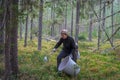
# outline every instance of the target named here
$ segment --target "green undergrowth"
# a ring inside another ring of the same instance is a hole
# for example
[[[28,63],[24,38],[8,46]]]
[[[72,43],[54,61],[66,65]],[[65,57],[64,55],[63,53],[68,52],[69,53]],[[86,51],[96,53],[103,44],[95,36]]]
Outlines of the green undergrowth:
[[[18,80],[120,80],[120,60],[118,59],[119,57],[119,47],[117,50],[109,52],[106,52],[106,54],[99,53],[99,51],[94,51],[96,48],[96,43],[95,41],[91,42],[79,42],[79,46],[80,56],[81,54],[80,58],[77,63],[80,67],[80,72],[77,77],[74,78],[69,76],[64,73],[60,76],[59,75],[56,68],[56,58],[58,54],[61,49],[60,47],[57,51],[58,52],[56,52],[50,56],[51,51],[53,48],[55,44],[55,42],[49,41],[50,42],[42,41],[42,50],[40,51],[37,50],[37,40],[29,41],[27,47],[23,47],[23,45],[24,41],[22,40],[23,41],[19,41],[18,50],[18,55],[19,69],[20,69]],[[101,51],[106,48],[108,48],[111,46],[108,44],[104,44],[104,45],[100,47],[100,51]],[[43,60],[44,56],[48,56],[49,60],[48,62],[44,62]],[[0,70],[3,70],[3,64],[1,61],[0,66]]]

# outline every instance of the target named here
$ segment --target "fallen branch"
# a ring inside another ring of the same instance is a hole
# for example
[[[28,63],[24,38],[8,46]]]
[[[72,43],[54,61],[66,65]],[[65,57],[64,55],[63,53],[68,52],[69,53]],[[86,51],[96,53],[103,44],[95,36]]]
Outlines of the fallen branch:
[[[114,48],[120,47],[120,45],[118,45]]]
[[[108,39],[110,44],[111,44],[111,47],[115,47],[114,46],[112,42],[109,37],[108,33],[106,31],[103,27],[102,25],[103,32],[104,31],[106,36],[107,36]],[[101,20],[98,16],[91,3],[90,1],[90,6],[94,13],[97,18],[97,19],[100,23],[100,19]],[[103,18],[104,20],[106,19],[104,18]],[[112,14],[113,15],[116,13]],[[119,10],[119,12],[120,12],[120,11]]]
[[[116,48],[120,47],[120,45],[119,45],[115,46],[116,47],[106,49],[100,53],[106,53],[116,49]]]
[[[112,34],[110,38],[105,41],[105,42],[112,38],[113,36],[114,38],[114,35],[120,30],[120,26],[118,29],[117,27],[117,30]]]
[[[115,26],[119,26],[120,24],[120,23],[112,25],[115,27]],[[110,26],[105,29],[107,29],[112,27],[111,24]]]
[[[44,37],[41,38],[47,41],[47,42],[50,41],[56,42],[58,41],[52,38],[47,38],[49,37],[45,38],[46,37],[42,38]]]
[[[118,11],[114,13],[103,18],[102,19],[98,18],[97,13],[94,11],[96,10],[93,11],[95,15],[97,18],[98,19],[93,19],[93,21],[98,22],[106,19],[119,13],[120,13],[120,11]]]

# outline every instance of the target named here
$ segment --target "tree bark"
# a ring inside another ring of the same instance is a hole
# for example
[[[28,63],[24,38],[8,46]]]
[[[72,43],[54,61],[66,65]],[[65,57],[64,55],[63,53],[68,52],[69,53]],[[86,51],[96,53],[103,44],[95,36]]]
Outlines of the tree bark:
[[[10,79],[11,71],[10,57],[10,44],[11,46],[10,41],[10,31],[8,30],[9,28],[6,30],[5,39],[5,69],[4,80],[9,80]],[[8,24],[6,26],[10,25],[7,23],[9,22],[5,23]]]
[[[65,29],[67,29],[67,0],[66,0],[65,11]]]
[[[98,41],[97,46],[99,51],[100,45],[101,33],[101,28],[100,30],[101,24],[101,20],[100,22],[101,16],[101,0],[99,0],[100,2],[100,6],[99,10],[100,8],[99,15],[99,20],[98,33]]]
[[[20,40],[22,40],[23,36],[22,38],[22,21],[20,21],[20,34],[19,32],[20,36]]]
[[[11,59],[10,57],[11,61],[11,65],[12,75],[16,76],[17,78],[18,68],[18,56],[17,58],[18,54],[18,49],[17,45],[18,41],[17,43],[18,35],[18,0],[12,0],[12,16],[11,14],[12,18],[12,22],[11,33],[11,44],[10,53],[11,57],[10,55]],[[15,6],[15,7],[14,8],[14,6]]]
[[[77,0],[76,5],[76,22],[75,35],[75,42],[78,43],[78,38],[79,28],[79,24],[80,12],[80,0]]]
[[[33,18],[31,18],[31,27],[30,38],[31,42],[33,38],[32,32],[33,26]]]
[[[111,16],[112,14],[111,19],[112,31],[112,35],[114,32],[114,26],[113,22],[114,24],[113,18],[114,20],[113,11],[114,13],[113,8],[113,0],[111,4],[112,5],[111,8]],[[112,44],[114,40],[113,41],[113,36],[111,39]]]
[[[26,22],[25,33],[24,46],[25,48],[27,46],[27,42],[28,30],[28,13],[26,17]]]
[[[23,38],[22,34],[23,32],[23,28],[22,17],[20,16],[19,26],[20,28],[19,33],[19,37],[21,41]],[[18,3],[19,7],[19,11],[22,12],[23,12],[23,0],[19,0],[19,5]]]
[[[33,36],[32,35],[33,23],[33,19],[34,15],[33,13],[31,19],[30,24],[31,22],[30,34],[30,39],[32,42]],[[33,6],[32,8],[33,5],[31,3],[30,7],[31,11],[32,14],[33,11]]]
[[[104,2],[103,5],[103,18],[105,17],[106,9],[106,5],[105,7],[106,2]],[[104,30],[105,28],[105,19],[103,19],[102,24]],[[104,33],[102,33],[102,42],[103,42],[105,37]]]
[[[53,7],[51,7],[51,21],[53,17],[52,18],[53,14]],[[53,36],[53,28],[52,23],[50,29],[51,27],[51,36]]]
[[[5,20],[6,21],[5,26],[5,48],[4,46],[5,50],[5,70],[4,79],[2,80],[9,80],[12,78],[9,76],[14,75],[16,75],[17,78],[18,69],[18,65],[17,52],[18,52],[17,45],[18,28],[18,0],[10,0],[12,1],[8,0],[5,0],[5,6],[4,4],[5,12],[4,14],[6,15]]]
[[[88,37],[89,41],[92,41],[92,14],[90,12],[90,23],[88,31],[89,32]]]
[[[10,52],[11,38],[11,25],[10,21],[11,23],[10,19],[10,15],[11,11],[10,13],[10,8],[11,4],[10,6],[11,2],[6,0],[5,1],[4,7],[5,9],[5,14],[3,15],[6,15],[5,22],[6,20],[5,27],[5,57],[4,55],[5,59],[5,68],[4,79],[2,80],[9,80],[10,79],[11,71],[10,57]]]
[[[0,14],[0,53],[1,55],[4,51],[4,28],[3,21],[4,15],[4,11],[2,11]],[[3,10],[4,8],[4,1],[2,0],[0,6],[1,9]]]
[[[42,46],[42,26],[43,14],[43,0],[40,0],[40,4],[39,17],[39,27],[38,40],[38,50],[41,50]]]
[[[53,4],[51,8],[51,18],[52,22],[51,29],[51,36],[54,37],[55,33],[54,23],[55,21],[54,22],[55,16],[55,11],[54,13],[55,5],[53,1]]]
[[[73,6],[73,0],[71,0],[71,36],[73,36],[73,11],[74,13],[73,9],[74,11]]]

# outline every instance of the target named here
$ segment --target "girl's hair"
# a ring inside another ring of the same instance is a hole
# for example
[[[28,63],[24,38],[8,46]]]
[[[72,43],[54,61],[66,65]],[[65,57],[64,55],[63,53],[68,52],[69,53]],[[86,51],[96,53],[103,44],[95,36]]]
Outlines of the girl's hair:
[[[61,34],[69,35],[68,34],[68,30],[67,29],[63,29],[61,32]]]

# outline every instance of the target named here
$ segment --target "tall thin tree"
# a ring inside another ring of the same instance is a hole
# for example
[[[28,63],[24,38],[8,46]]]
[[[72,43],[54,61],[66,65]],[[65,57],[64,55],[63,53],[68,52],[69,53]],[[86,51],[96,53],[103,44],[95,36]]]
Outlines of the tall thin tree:
[[[11,19],[12,17],[11,23],[12,27],[11,25],[11,40],[10,53],[11,56],[10,57],[11,61],[10,59],[11,64],[11,68],[12,74],[13,75],[17,77],[18,69],[18,56],[17,58],[18,54],[18,47],[17,43],[19,42],[17,42],[18,36],[18,0],[12,0],[12,8],[11,12],[12,10],[11,15]]]
[[[4,25],[3,21],[4,15],[4,0],[1,0],[0,7],[2,10],[2,12],[0,12],[0,54],[4,52],[3,46],[4,48]]]
[[[33,20],[34,15],[32,14],[30,24],[31,22],[30,34],[30,38],[31,42],[33,38],[32,32],[33,28],[33,22],[34,18]],[[33,8],[31,3],[30,8],[31,6],[31,13],[33,12]]]
[[[90,19],[90,23],[88,31],[88,37],[89,41],[92,41],[92,13],[90,11],[89,15]]]
[[[40,4],[39,15],[39,25],[38,38],[38,50],[41,50],[42,46],[42,26],[43,14],[43,0],[40,0]]]
[[[22,38],[22,33],[23,25],[22,27],[23,23],[22,25],[22,20],[20,20],[20,25],[19,23],[20,27],[20,31],[19,36],[20,36],[20,40],[22,40],[23,36]]]
[[[111,4],[111,16],[112,14],[111,19],[112,31],[112,35],[114,32],[114,18],[113,14],[114,10],[113,8],[114,6],[114,0],[113,0]],[[114,38],[112,36],[111,41],[113,43]]]
[[[104,1],[103,4],[103,16],[102,17],[104,18],[102,22],[102,26],[104,30],[101,30],[104,32],[105,28],[105,23],[106,19],[105,18],[106,14],[105,16],[106,12],[106,1]],[[103,42],[105,37],[104,33],[103,34],[102,32],[102,36],[101,39],[102,37],[102,42]]]
[[[79,29],[79,25],[80,13],[80,0],[77,0],[76,3],[76,21],[75,34],[75,42],[78,43],[78,37]]]
[[[23,23],[22,18],[20,15],[19,22],[19,30],[20,28],[19,33],[19,37],[21,41],[23,37],[23,35],[22,37],[23,29],[23,25],[22,21]],[[23,1],[24,0],[19,0],[19,5],[18,3],[19,7],[19,11],[23,13],[23,3],[22,5]]]
[[[55,2],[53,0],[51,8],[51,18],[52,22],[51,27],[51,36],[53,37],[55,34],[55,29],[54,25],[55,13],[55,9],[54,11],[55,7]]]
[[[101,20],[100,22],[101,16],[101,6],[102,8],[101,3],[102,3],[101,0],[98,1],[100,1],[99,12],[99,17],[98,21],[99,19],[98,23],[99,21],[98,32],[98,41],[97,46],[99,51],[100,45],[101,33],[101,27],[100,29],[101,25]]]
[[[67,6],[67,0],[65,0],[65,18],[64,16],[65,20],[64,19],[65,23],[65,29],[67,29],[67,9],[68,11]]]
[[[6,23],[5,21],[5,58],[4,56],[5,60],[5,68],[4,79],[2,80],[9,80],[10,79],[11,71],[10,57],[10,52],[11,38],[11,26],[10,17],[10,13],[11,1],[5,0],[4,8],[5,8],[4,16],[6,16],[5,19]]]
[[[32,32],[33,28],[33,18],[31,18],[31,27],[30,32],[31,30],[30,35],[30,39],[32,42],[33,36]]]
[[[73,0],[71,0],[71,36],[73,36],[73,11],[74,13],[73,4]]]
[[[24,46],[25,48],[27,46],[27,42],[28,32],[28,13],[26,16],[26,22],[25,33]]]

